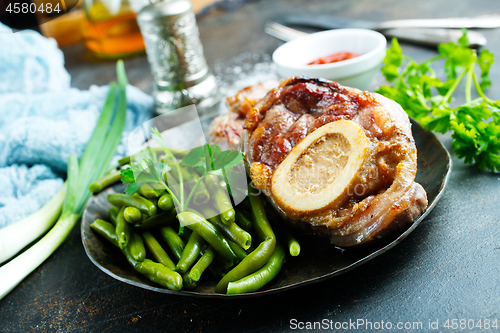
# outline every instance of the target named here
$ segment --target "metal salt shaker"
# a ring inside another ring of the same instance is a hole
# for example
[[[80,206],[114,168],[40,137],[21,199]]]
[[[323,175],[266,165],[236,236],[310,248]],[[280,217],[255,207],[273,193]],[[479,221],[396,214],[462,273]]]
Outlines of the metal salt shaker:
[[[145,42],[148,59],[155,82],[154,96],[158,113],[162,114],[185,106],[195,104],[200,116],[212,113],[221,97],[217,84],[205,60],[194,13],[189,0],[171,0],[157,2],[144,7],[137,15],[137,20]]]

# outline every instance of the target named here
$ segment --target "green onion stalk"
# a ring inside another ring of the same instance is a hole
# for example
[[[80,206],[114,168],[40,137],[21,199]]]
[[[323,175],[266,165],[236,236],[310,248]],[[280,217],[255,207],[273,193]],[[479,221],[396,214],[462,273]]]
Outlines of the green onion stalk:
[[[32,242],[48,231],[55,223],[61,214],[63,204],[65,199],[67,186],[65,184],[41,209],[25,218],[0,229],[0,264],[8,260]]]
[[[76,156],[70,156],[68,160],[68,170],[66,194],[61,213],[55,224],[46,235],[30,248],[0,268],[0,300],[13,289],[28,275],[46,260],[62,243],[77,223],[82,215],[86,204],[91,195],[89,188],[92,182],[104,175],[108,168],[117,146],[120,142],[125,122],[126,109],[127,105],[126,91],[127,80],[123,63],[120,59],[117,64],[117,74],[118,84],[112,82],[101,114],[91,137],[79,163]],[[40,220],[53,220],[58,211],[51,206],[45,217],[40,217]],[[62,202],[57,200],[51,203],[57,206],[57,202]]]

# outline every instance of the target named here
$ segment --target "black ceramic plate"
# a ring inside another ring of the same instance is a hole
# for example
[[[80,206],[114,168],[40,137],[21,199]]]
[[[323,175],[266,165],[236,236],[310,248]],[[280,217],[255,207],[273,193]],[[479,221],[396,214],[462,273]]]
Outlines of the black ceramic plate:
[[[138,273],[129,265],[120,250],[105,241],[90,230],[90,224],[97,218],[107,219],[107,212],[110,207],[106,199],[107,194],[117,191],[123,191],[123,185],[118,185],[90,198],[82,219],[81,232],[84,247],[91,261],[104,272],[117,279],[135,286],[158,292],[188,296],[209,297],[245,297],[263,295],[283,291],[308,284],[324,280],[346,272],[389,250],[409,235],[435,206],[442,195],[451,169],[451,161],[448,153],[436,137],[430,132],[424,129],[417,123],[413,121],[413,133],[418,151],[418,172],[415,180],[422,185],[427,192],[429,205],[426,211],[403,233],[396,238],[385,243],[363,248],[342,250],[335,247],[326,242],[311,241],[307,239],[301,240],[301,254],[296,257],[288,257],[286,262],[278,276],[264,288],[256,292],[240,295],[223,295],[214,293],[214,288],[217,282],[207,271],[194,291],[173,291],[160,287]]]

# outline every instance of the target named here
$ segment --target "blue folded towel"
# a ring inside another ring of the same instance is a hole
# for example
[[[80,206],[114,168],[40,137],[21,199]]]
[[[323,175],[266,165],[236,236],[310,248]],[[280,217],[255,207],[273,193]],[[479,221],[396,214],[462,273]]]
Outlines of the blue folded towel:
[[[73,155],[81,156],[94,128],[107,94],[108,86],[101,87],[93,86],[87,91],[70,88],[70,77],[64,67],[64,57],[54,40],[45,38],[38,33],[29,31],[13,34],[10,29],[0,23],[0,94],[0,187],[0,228],[36,211],[54,195],[62,185],[66,170],[68,156]],[[153,98],[132,86],[127,86],[128,104],[124,134],[125,139],[130,131],[151,117],[154,104]],[[122,156],[126,153],[123,139],[117,150],[117,156]]]

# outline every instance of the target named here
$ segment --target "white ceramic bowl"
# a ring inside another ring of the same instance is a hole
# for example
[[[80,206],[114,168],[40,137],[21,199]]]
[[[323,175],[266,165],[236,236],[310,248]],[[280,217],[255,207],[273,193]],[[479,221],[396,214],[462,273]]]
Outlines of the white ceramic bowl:
[[[362,29],[336,29],[307,35],[286,43],[275,50],[272,58],[277,67],[278,74],[283,77],[303,75],[315,78],[319,77],[335,81],[343,85],[360,89],[366,90],[385,55],[387,41],[383,35],[375,31]],[[320,57],[326,56],[343,51],[353,52],[361,55],[354,58],[330,64],[312,65],[306,65]]]

